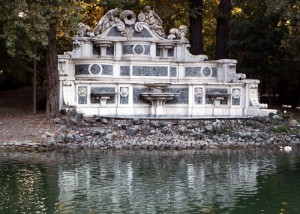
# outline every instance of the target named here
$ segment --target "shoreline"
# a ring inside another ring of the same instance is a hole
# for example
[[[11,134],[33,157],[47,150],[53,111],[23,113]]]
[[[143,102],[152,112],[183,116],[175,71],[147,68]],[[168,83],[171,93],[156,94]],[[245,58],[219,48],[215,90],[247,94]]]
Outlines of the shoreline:
[[[46,132],[34,140],[14,141],[5,142],[0,145],[0,151],[36,151],[41,152],[45,151],[68,150],[72,151],[80,150],[93,149],[101,151],[112,150],[174,150],[194,150],[217,149],[236,149],[259,148],[278,148],[286,146],[291,147],[300,146],[300,126],[298,121],[285,114],[271,115],[268,117],[260,117],[244,119],[216,119],[186,120],[180,119],[164,120],[159,118],[155,119],[141,119],[137,118],[131,119],[110,118],[97,116],[89,117],[84,116],[75,112],[67,112],[66,114],[52,120],[53,123],[60,126],[59,130],[52,132]]]

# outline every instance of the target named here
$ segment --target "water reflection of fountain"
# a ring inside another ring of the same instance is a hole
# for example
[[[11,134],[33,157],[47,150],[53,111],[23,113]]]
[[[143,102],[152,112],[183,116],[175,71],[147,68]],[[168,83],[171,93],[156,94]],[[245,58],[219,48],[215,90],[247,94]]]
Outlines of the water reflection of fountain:
[[[79,189],[85,196],[85,201],[76,202],[78,207],[80,203],[85,203],[92,206],[90,210],[96,210],[101,207],[112,212],[119,212],[126,207],[135,213],[152,211],[156,209],[157,204],[172,204],[172,208],[179,210],[190,206],[191,200],[194,208],[202,211],[214,209],[217,203],[220,209],[227,209],[235,206],[240,198],[246,195],[253,195],[257,193],[258,189],[257,175],[264,171],[269,174],[268,169],[276,167],[275,162],[272,158],[262,161],[261,156],[248,156],[241,152],[236,151],[231,154],[223,154],[218,157],[214,153],[210,154],[202,154],[194,159],[189,159],[188,156],[174,155],[170,157],[159,155],[158,156],[141,154],[134,157],[118,155],[108,156],[103,157],[98,163],[89,163],[78,165],[75,170],[65,170],[61,168],[59,180],[61,190],[59,199],[66,204],[71,203],[76,200]],[[171,208],[167,206],[161,210],[167,211]]]

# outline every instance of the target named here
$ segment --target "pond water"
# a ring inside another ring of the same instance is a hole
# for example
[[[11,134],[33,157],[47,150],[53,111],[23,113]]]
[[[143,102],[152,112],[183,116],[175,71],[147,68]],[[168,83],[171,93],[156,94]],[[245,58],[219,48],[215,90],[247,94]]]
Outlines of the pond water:
[[[0,213],[106,213],[252,213],[300,213],[300,149],[294,149],[290,152],[284,152],[277,150],[265,150],[261,149],[247,150],[242,150],[178,151],[116,151],[102,152],[98,151],[35,153],[0,153]]]

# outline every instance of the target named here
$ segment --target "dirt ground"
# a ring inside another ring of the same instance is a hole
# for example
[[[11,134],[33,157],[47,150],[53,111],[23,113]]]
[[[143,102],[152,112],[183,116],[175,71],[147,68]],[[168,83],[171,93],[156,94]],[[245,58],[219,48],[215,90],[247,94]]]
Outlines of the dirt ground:
[[[52,123],[50,118],[47,118],[44,111],[37,111],[37,114],[33,115],[33,91],[31,87],[25,87],[27,88],[16,89],[14,90],[0,91],[0,143],[7,142],[14,140],[19,141],[32,140],[39,136],[48,131],[53,132],[58,129],[58,125],[55,125]],[[37,95],[38,99],[44,96],[44,90],[38,89]]]

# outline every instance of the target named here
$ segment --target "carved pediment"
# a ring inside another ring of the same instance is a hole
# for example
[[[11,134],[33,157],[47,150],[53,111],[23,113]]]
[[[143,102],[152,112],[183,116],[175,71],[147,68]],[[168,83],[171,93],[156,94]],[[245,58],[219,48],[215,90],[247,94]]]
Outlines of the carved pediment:
[[[95,36],[95,39],[99,38],[103,39],[106,37],[117,37],[118,39],[127,38],[125,39],[141,38],[155,40],[161,40],[166,39],[164,31],[162,26],[162,22],[159,16],[148,6],[145,7],[145,11],[140,13],[137,18],[135,13],[130,10],[126,10],[122,11],[119,16],[119,10],[115,9],[108,11],[100,20],[95,28],[93,32]]]

